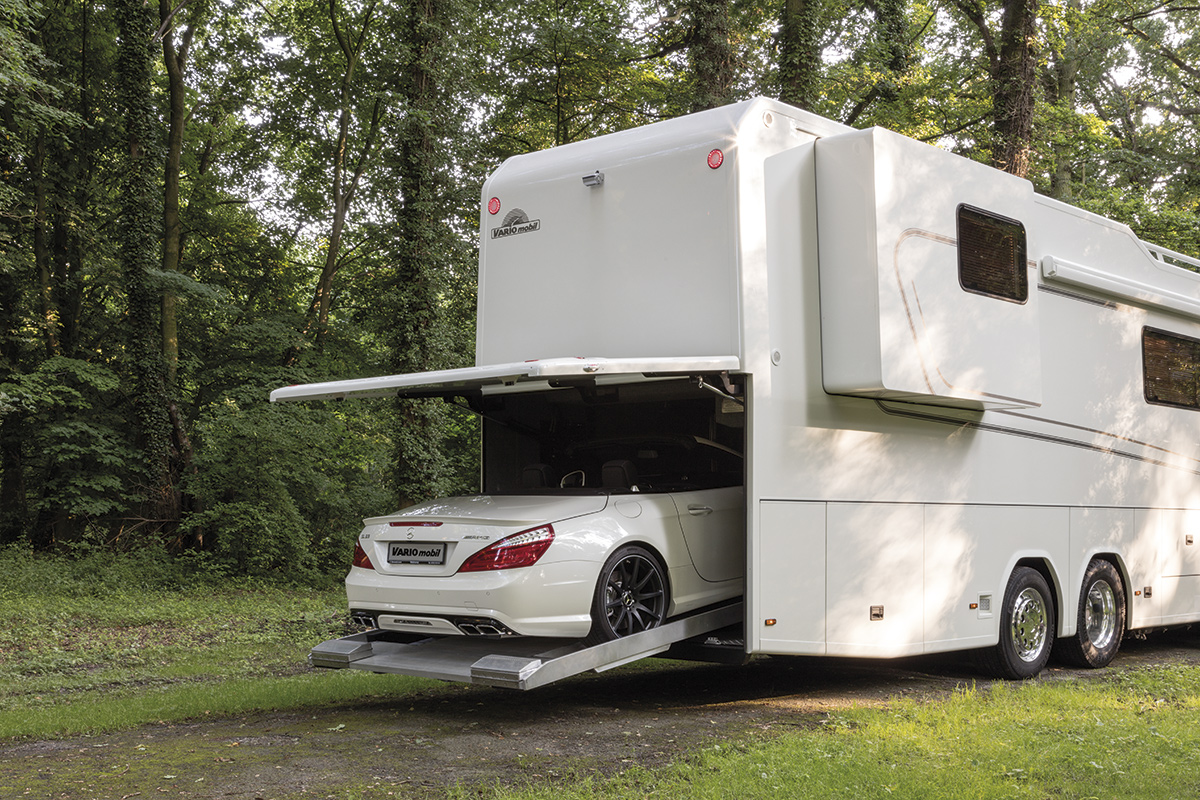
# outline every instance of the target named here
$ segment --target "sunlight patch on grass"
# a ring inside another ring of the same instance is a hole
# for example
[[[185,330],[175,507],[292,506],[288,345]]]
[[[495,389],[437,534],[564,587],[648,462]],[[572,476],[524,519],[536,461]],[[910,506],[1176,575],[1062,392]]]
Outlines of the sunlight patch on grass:
[[[716,743],[674,767],[651,771],[635,768],[609,780],[591,779],[551,786],[497,787],[483,795],[500,800],[590,800],[594,798],[688,797],[697,800],[774,798],[920,798],[934,800],[1033,798],[1174,798],[1200,796],[1200,728],[1195,723],[1200,700],[1200,668],[1179,666],[1115,672],[1099,681],[998,684],[987,690],[963,690],[946,699],[923,702],[897,699],[885,708],[857,708],[830,714],[817,729],[775,729],[756,741]],[[480,796],[477,789],[453,796]]]

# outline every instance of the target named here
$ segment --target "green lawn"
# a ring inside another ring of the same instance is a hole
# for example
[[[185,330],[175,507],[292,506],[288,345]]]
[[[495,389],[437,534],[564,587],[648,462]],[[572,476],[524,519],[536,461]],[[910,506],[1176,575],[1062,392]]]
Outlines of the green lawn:
[[[11,551],[0,551],[0,732],[0,738],[49,738],[122,729],[154,722],[324,704],[379,693],[381,686],[372,674],[312,672],[305,661],[308,650],[316,643],[348,632],[344,590],[336,580],[320,588],[292,587],[262,581],[230,580],[204,573],[176,575],[151,562],[140,576],[137,560],[95,555],[76,560],[36,559]],[[387,693],[401,693],[432,682],[400,679],[386,683]]]
[[[505,798],[613,798],[617,797],[744,798],[1191,798],[1200,796],[1200,668],[1188,664],[1109,669],[1077,680],[1039,681],[962,690],[946,698],[925,701],[895,700],[882,707],[854,707],[829,714],[812,727],[782,725],[749,739],[724,741],[655,771],[633,770],[609,779],[590,777],[522,787],[467,787],[451,794]],[[344,592],[335,580],[318,589],[165,572],[145,579],[137,562],[97,557],[66,562],[0,552],[0,739],[51,738],[132,728],[150,723],[339,704],[371,696],[401,697],[445,684],[399,677],[383,682],[371,673],[310,671],[303,660],[312,644],[346,632]],[[374,797],[366,790],[347,790],[346,799]]]
[[[929,701],[895,700],[883,708],[854,708],[833,713],[819,727],[780,729],[751,741],[732,741],[709,747],[680,764],[651,772],[635,770],[609,780],[584,779],[572,785],[496,787],[487,796],[508,800],[660,797],[705,799],[790,798],[919,798],[923,800],[968,800],[974,798],[1089,798],[1182,800],[1200,795],[1200,668],[1163,666],[1108,672],[1092,680],[999,684],[987,690],[963,690],[948,698]],[[459,797],[478,796],[477,792],[461,791]]]

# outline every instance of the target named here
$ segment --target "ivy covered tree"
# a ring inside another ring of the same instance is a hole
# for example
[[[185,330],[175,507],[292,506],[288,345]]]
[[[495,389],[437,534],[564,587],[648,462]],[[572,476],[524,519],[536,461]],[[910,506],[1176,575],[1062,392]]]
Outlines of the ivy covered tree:
[[[138,473],[143,480],[145,522],[156,527],[175,519],[174,488],[170,485],[171,465],[171,430],[160,324],[161,297],[156,275],[159,262],[162,217],[159,211],[161,163],[156,112],[151,94],[152,48],[157,22],[148,5],[140,0],[121,0],[115,9],[118,23],[117,91],[126,144],[120,190],[120,259],[125,288],[128,363],[134,430],[142,457]]]

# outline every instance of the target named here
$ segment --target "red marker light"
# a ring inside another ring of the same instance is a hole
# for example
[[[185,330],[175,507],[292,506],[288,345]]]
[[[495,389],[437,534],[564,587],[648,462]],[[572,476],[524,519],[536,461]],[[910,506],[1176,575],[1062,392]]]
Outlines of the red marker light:
[[[356,541],[353,557],[352,564],[355,567],[366,569],[374,570],[374,567],[369,557],[360,543]]]
[[[491,215],[494,215],[498,213],[501,207],[501,201],[496,197],[492,197],[488,203],[488,210]]]
[[[723,152],[719,149],[712,149],[708,155],[707,160],[708,166],[713,169],[717,169],[722,165],[724,158]]]

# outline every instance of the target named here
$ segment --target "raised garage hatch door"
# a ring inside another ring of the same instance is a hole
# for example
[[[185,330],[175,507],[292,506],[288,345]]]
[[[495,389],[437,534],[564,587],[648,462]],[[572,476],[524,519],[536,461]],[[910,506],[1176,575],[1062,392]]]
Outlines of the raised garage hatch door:
[[[271,391],[271,401],[318,400],[396,396],[446,396],[503,391],[508,387],[549,388],[559,383],[568,384],[583,379],[593,379],[598,383],[615,382],[708,373],[735,372],[741,370],[738,356],[726,356],[610,358],[557,358],[446,370],[308,384],[285,387]]]

